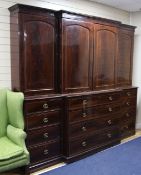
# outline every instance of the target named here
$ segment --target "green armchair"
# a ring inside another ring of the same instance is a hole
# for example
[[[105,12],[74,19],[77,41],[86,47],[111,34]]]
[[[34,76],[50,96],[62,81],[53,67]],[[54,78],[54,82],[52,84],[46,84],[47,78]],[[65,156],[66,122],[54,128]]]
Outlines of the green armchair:
[[[22,111],[23,105],[23,101],[24,97],[22,93],[18,92],[13,92],[5,89],[1,89],[0,92],[0,173],[6,171],[23,166],[28,164],[29,162],[29,153],[26,148],[25,143],[26,134],[23,130],[24,128],[23,109]]]

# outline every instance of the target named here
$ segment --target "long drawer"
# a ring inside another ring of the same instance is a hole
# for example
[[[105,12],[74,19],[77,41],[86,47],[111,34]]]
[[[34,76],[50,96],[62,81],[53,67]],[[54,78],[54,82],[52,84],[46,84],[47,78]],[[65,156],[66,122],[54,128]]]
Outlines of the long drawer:
[[[75,124],[69,125],[69,138],[78,137],[85,135],[88,135],[95,132],[99,131],[100,129],[102,130],[106,128],[107,128],[107,129],[112,127],[118,125],[118,124],[120,120],[119,116],[121,115],[119,114],[118,113],[116,117],[112,117],[106,116],[102,118],[99,119],[99,118],[94,119],[86,121],[80,122]]]
[[[48,126],[41,129],[33,130],[29,131],[27,136],[27,140],[28,146],[32,146],[36,144],[41,144],[42,142],[46,142],[56,139],[60,138],[60,126],[58,125],[54,126]]]
[[[97,133],[97,134],[85,136],[78,139],[79,138],[75,139],[72,139],[69,144],[69,154],[72,155],[87,151],[90,149],[95,149],[102,146],[107,144],[107,143],[111,142],[116,139],[119,139],[119,133],[117,129],[111,129],[113,130],[109,130]]]
[[[61,110],[50,110],[52,111],[38,113],[34,113],[26,116],[26,125],[28,126],[26,126],[28,130],[30,130],[41,127],[54,124],[60,123],[61,117]]]
[[[109,115],[109,116],[120,111],[120,105],[119,103],[117,104],[112,104],[101,106],[102,105],[90,108],[86,108],[85,110],[78,110],[68,111],[69,121],[70,122],[84,121],[85,120],[94,118],[103,116],[104,115]]]
[[[120,92],[111,92],[107,93],[104,93],[91,95],[85,96],[76,97],[68,98],[68,109],[80,109],[88,107],[90,107],[101,104],[113,103],[113,102],[117,103],[120,102],[121,96],[120,97]]]
[[[60,141],[59,139],[58,141],[51,143],[40,145],[33,147],[29,147],[30,157],[30,162],[33,163],[39,162],[44,160],[47,159],[51,159],[51,158],[59,156],[61,154],[61,150]]]

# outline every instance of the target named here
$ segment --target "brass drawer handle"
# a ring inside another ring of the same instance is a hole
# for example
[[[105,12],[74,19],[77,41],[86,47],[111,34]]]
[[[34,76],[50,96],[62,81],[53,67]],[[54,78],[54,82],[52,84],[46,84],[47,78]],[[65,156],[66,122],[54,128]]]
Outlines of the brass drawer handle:
[[[84,112],[83,115],[84,118],[88,115]]]
[[[48,138],[48,133],[44,133],[44,137],[45,139]]]
[[[84,140],[82,143],[83,148],[84,147],[88,146],[87,145],[87,144]]]
[[[83,107],[84,109],[87,104],[87,100],[83,100]]]
[[[113,99],[110,95],[108,98],[111,102]]]
[[[113,121],[109,120],[106,122],[110,125],[113,123],[111,122]]]
[[[110,106],[108,109],[109,112],[112,112],[112,108]]]
[[[48,154],[48,150],[46,148],[44,151],[44,155],[47,155]]]
[[[127,96],[130,96],[132,94],[129,92],[127,92]]]
[[[48,109],[48,104],[46,103],[44,103],[43,106],[44,109]]]
[[[125,105],[130,106],[130,103],[128,102],[125,103],[127,104]]]
[[[107,134],[108,138],[111,138],[112,136],[113,135],[109,133]]]
[[[126,117],[129,117],[130,116],[129,113],[126,113]]]
[[[125,130],[129,128],[128,126],[124,126],[124,128]]]
[[[81,131],[87,131],[87,129],[84,125],[81,129],[83,130]]]
[[[44,123],[48,123],[48,118],[46,116],[43,120]]]

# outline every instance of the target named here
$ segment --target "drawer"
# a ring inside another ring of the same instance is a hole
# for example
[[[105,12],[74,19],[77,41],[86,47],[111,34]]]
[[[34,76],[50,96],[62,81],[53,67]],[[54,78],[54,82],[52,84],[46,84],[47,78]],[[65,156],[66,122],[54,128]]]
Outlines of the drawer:
[[[114,117],[108,117],[110,116],[102,118],[99,119],[99,118],[92,120],[81,122],[74,124],[70,125],[69,128],[69,136],[70,138],[75,137],[77,137],[82,136],[86,134],[90,134],[99,131],[97,130],[102,130],[109,127],[109,129],[114,126],[118,124],[120,120],[120,118]],[[119,115],[121,114],[117,114],[117,116]]]
[[[34,113],[34,112],[47,111],[54,109],[62,108],[61,107],[62,103],[62,99],[43,99],[41,100],[27,101],[26,100],[24,105],[25,113],[25,114]]]
[[[68,108],[69,110],[74,109],[78,109],[90,107],[101,104],[104,104],[116,102],[120,102],[121,97],[119,92],[117,93],[113,92],[115,93],[105,93],[92,95],[80,97],[70,98],[68,100]]]
[[[107,115],[111,116],[115,113],[120,111],[120,104],[112,104],[110,105],[105,105],[103,106],[99,105],[101,106],[96,106],[92,108],[88,108],[84,110],[80,110],[68,111],[69,119],[70,122],[74,122],[81,121],[89,119],[101,117],[101,116],[109,114]]]
[[[123,122],[120,126],[120,135],[121,139],[122,139],[126,138],[135,134],[135,120],[130,120],[127,122]]]
[[[132,97],[136,97],[137,95],[137,89],[136,88],[134,89],[129,89],[123,90],[123,96],[128,98]]]
[[[30,162],[33,163],[40,162],[46,159],[51,159],[51,158],[59,156],[61,153],[61,149],[60,142],[59,140],[57,141],[52,143],[40,145],[35,147],[29,147],[30,157]]]
[[[136,107],[136,98],[132,97],[133,98],[128,98],[123,101],[123,107],[127,108]]]
[[[27,137],[27,142],[29,146],[32,146],[36,144],[40,144],[41,143],[50,141],[55,139],[59,139],[60,137],[60,125],[56,125],[58,126],[48,126],[44,128],[40,129],[33,130],[28,132]]]
[[[134,119],[135,121],[136,117],[136,108],[134,107],[127,109],[123,112],[122,118],[121,116],[121,121],[126,121],[130,119]]]
[[[46,112],[38,113],[34,113],[26,116],[26,126],[28,130],[30,129],[37,128],[45,126],[54,124],[59,123],[60,123],[61,113],[61,111],[60,110],[52,111],[54,110]]]
[[[70,155],[78,154],[79,153],[84,152],[90,149],[95,149],[107,144],[110,142],[111,142],[116,139],[119,139],[119,134],[118,130],[114,129],[110,130],[98,133],[94,135],[91,135],[83,137],[78,139],[74,139],[70,141],[69,146],[70,149],[69,150]]]

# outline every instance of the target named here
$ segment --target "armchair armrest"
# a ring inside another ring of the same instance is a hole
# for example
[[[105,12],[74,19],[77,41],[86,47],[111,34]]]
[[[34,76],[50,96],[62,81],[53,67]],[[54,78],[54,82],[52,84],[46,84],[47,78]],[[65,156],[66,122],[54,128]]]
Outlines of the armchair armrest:
[[[27,155],[28,156],[29,156],[29,152],[27,150],[25,143],[26,134],[22,129],[16,128],[11,125],[8,125],[7,130],[7,137],[11,140],[16,144],[22,147]]]

